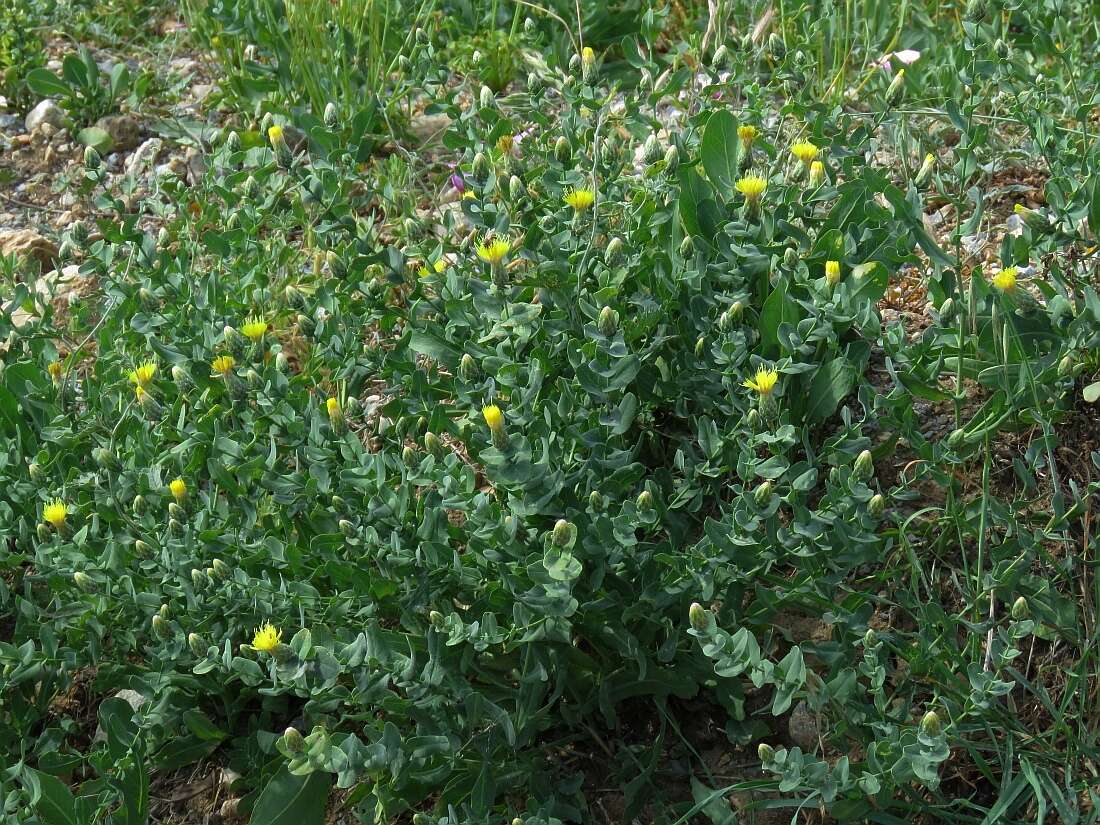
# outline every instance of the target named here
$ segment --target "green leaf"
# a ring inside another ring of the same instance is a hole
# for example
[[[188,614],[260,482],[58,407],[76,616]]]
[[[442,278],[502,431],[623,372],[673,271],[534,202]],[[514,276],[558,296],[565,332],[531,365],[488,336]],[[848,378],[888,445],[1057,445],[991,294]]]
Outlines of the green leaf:
[[[702,812],[713,825],[737,825],[737,821],[728,802],[726,802],[722,793],[711,789],[697,780],[695,777],[691,777],[691,783],[692,795],[697,808]]]
[[[777,357],[779,353],[779,341],[778,332],[781,325],[785,323],[795,324],[799,317],[799,309],[797,304],[787,296],[787,282],[781,279],[766,300],[761,311],[759,323],[759,329],[761,348],[764,354],[770,357]]]
[[[37,68],[28,73],[25,80],[28,87],[36,94],[42,97],[66,98],[70,93],[70,87],[63,80],[53,73],[43,68]]]
[[[284,764],[262,790],[253,810],[249,825],[323,825],[326,805],[332,782],[331,774],[316,772],[304,776],[292,775]]]
[[[201,739],[212,741],[221,741],[229,735],[219,728],[206,716],[198,710],[191,709],[183,713],[183,721],[191,732]]]
[[[25,768],[24,779],[30,792],[32,806],[44,825],[81,825],[81,821],[77,814],[75,797],[67,786],[57,778],[30,768]]]
[[[814,376],[808,394],[808,407],[806,413],[807,420],[811,422],[821,422],[833,414],[842,400],[852,391],[856,378],[856,368],[845,356],[838,356],[821,367]]]
[[[1085,401],[1089,403],[1095,403],[1100,397],[1100,381],[1097,381],[1083,388],[1082,392],[1082,396]]]
[[[76,135],[77,141],[83,145],[92,147],[102,154],[109,152],[113,145],[113,139],[107,131],[99,127],[93,126],[82,128]]]
[[[721,190],[731,191],[738,177],[739,151],[739,143],[737,135],[737,121],[729,111],[721,110],[711,116],[705,127],[700,148],[701,161],[711,182]]]

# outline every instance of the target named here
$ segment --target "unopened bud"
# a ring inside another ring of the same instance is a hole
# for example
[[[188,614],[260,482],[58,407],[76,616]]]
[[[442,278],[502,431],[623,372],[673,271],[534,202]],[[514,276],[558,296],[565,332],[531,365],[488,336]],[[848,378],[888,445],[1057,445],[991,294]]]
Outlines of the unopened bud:
[[[772,500],[774,487],[771,481],[765,481],[756,488],[754,493],[754,497],[757,507],[762,508],[766,507]]]
[[[136,539],[134,545],[134,549],[136,554],[141,557],[146,557],[150,555],[152,550],[151,546],[148,543],[141,539]]]
[[[232,568],[221,559],[214,559],[211,564],[214,573],[219,579],[226,580],[232,575]]]
[[[73,573],[73,581],[79,588],[87,592],[92,592],[95,588],[94,581],[87,574],[82,571],[77,571]]]
[[[235,131],[230,131],[226,140],[226,146],[229,152],[234,153],[240,151],[242,143],[239,134]]]
[[[132,503],[132,510],[135,515],[138,516],[142,515],[145,511],[146,502],[143,496],[139,494],[134,499]]]
[[[461,358],[459,366],[459,374],[462,380],[469,382],[475,379],[478,374],[478,368],[474,359],[470,354],[466,353]]]
[[[665,153],[664,158],[666,166],[666,171],[673,172],[677,169],[679,162],[679,153],[678,149],[675,145],[671,145]]]
[[[653,496],[651,492],[647,490],[643,490],[637,497],[636,505],[639,510],[643,512],[647,512],[653,509]]]
[[[869,649],[875,647],[878,643],[878,638],[874,628],[869,628],[864,635],[862,642],[864,647]]]
[[[429,621],[432,627],[437,630],[443,629],[445,622],[445,617],[438,611],[432,609],[429,613]]]
[[[810,188],[815,189],[819,187],[824,183],[825,177],[825,172],[824,165],[821,161],[816,160],[811,163],[808,181]]]
[[[871,452],[865,449],[857,457],[853,466],[853,475],[857,480],[864,481],[870,478],[874,472],[873,458]]]
[[[936,158],[932,153],[927,153],[914,179],[916,186],[923,187],[928,184],[934,170]]]
[[[90,171],[95,171],[100,168],[102,161],[100,153],[92,146],[86,146],[84,153],[84,166]]]
[[[885,500],[881,494],[875,494],[869,501],[867,506],[868,512],[873,518],[881,518],[884,512],[885,504]]]
[[[158,614],[153,616],[152,621],[152,627],[155,633],[163,639],[167,639],[171,637],[172,633],[171,628],[167,621]]]
[[[681,256],[685,258],[689,258],[692,257],[695,251],[695,247],[693,239],[691,235],[685,236],[680,245],[679,251]]]
[[[492,90],[487,86],[483,85],[480,90],[479,95],[479,102],[482,109],[487,109],[493,107],[495,100]]]
[[[334,102],[330,101],[326,105],[323,116],[323,120],[326,127],[331,130],[335,130],[339,125],[340,120],[338,110]]]
[[[708,628],[709,622],[708,616],[706,611],[701,604],[694,602],[689,608],[689,620],[692,628],[699,632],[703,632]]]
[[[602,510],[604,502],[603,501],[603,497],[599,492],[594,490],[590,493],[589,500],[589,504],[592,510],[597,511]]]
[[[655,163],[662,155],[662,150],[659,142],[655,134],[651,134],[646,140],[643,146],[643,160],[648,164]]]
[[[442,444],[439,438],[435,433],[429,431],[425,433],[423,440],[423,444],[426,452],[434,455],[439,453],[442,448]]]
[[[606,264],[610,266],[621,256],[623,248],[623,240],[619,237],[613,237],[608,244],[604,258]]]
[[[168,504],[168,512],[171,518],[183,521],[187,519],[186,512],[182,506],[173,501]]]
[[[191,569],[191,576],[194,588],[197,590],[201,590],[205,585],[207,580],[203,572],[197,568]]]
[[[569,164],[572,154],[571,148],[567,139],[563,136],[559,136],[556,140],[554,146],[554,155],[558,162],[563,165]]]
[[[522,201],[526,194],[526,189],[522,180],[517,175],[512,175],[509,179],[509,198],[514,204]]]
[[[1011,609],[1011,618],[1017,621],[1022,621],[1028,619],[1031,614],[1029,605],[1027,599],[1023,596],[1019,596],[1014,602]]]
[[[920,730],[923,735],[928,738],[936,738],[940,736],[942,731],[942,727],[940,718],[934,710],[930,710],[923,717],[920,724]]]
[[[341,519],[338,524],[340,531],[345,537],[352,538],[357,535],[357,527],[350,521],[345,519]]]
[[[304,747],[304,739],[298,730],[295,727],[291,726],[285,729],[283,737],[284,744],[287,750],[292,753],[300,753]]]
[[[904,90],[904,83],[905,69],[901,68],[895,75],[886,93],[886,103],[890,106],[896,105],[901,98]]]
[[[416,451],[410,446],[406,445],[403,449],[402,454],[402,462],[408,467],[414,467],[418,462]]]
[[[50,541],[53,535],[50,526],[44,523],[38,523],[36,529],[36,531],[39,542],[44,543]]]
[[[610,307],[605,306],[601,311],[598,318],[598,328],[601,334],[607,337],[611,337],[616,334],[618,326],[618,313]]]
[[[489,160],[486,154],[481,151],[475,154],[472,166],[472,172],[473,176],[476,180],[483,181],[489,176],[490,170],[490,165]]]
[[[200,635],[193,632],[188,634],[187,639],[188,644],[193,654],[197,657],[205,657],[208,647]]]
[[[758,747],[758,757],[762,763],[766,764],[769,763],[774,759],[775,751],[773,747],[766,743],[761,743]]]
[[[553,544],[559,547],[564,547],[568,545],[573,538],[575,528],[571,523],[564,519],[559,519],[553,528],[552,537]]]

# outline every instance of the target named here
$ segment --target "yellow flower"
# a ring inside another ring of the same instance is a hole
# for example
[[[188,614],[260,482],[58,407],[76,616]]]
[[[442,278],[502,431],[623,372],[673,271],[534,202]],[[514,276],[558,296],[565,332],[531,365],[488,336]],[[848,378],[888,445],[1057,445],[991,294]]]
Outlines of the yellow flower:
[[[43,519],[57,530],[59,530],[65,525],[67,514],[67,506],[61,499],[56,499],[46,504],[43,511]]]
[[[992,277],[992,283],[995,288],[1002,292],[1009,292],[1015,289],[1017,282],[1017,276],[1018,272],[1017,267],[1013,266],[1003,269]]]
[[[595,63],[596,57],[594,51],[591,47],[585,46],[581,51],[582,63],[585,65],[591,65]]]
[[[170,482],[168,486],[170,491],[177,503],[182,503],[187,494],[187,487],[183,479],[177,477]]]
[[[268,136],[272,145],[279,145],[284,139],[284,131],[282,127],[278,125],[272,125],[268,130]]]
[[[47,366],[47,370],[54,383],[59,383],[63,371],[63,367],[60,361],[54,361]]]
[[[566,203],[578,212],[582,211],[592,206],[595,199],[594,191],[584,188],[570,190],[563,196]]]
[[[430,276],[434,270],[435,273],[442,273],[446,268],[446,262],[441,259],[431,263],[431,268],[425,265],[421,265],[418,270],[418,277],[423,278]]]
[[[765,178],[754,175],[748,175],[738,180],[735,185],[736,190],[741,193],[750,204],[754,204],[760,200],[765,191],[767,186],[767,182]]]
[[[142,385],[139,384],[134,387],[135,393],[135,398],[138,403],[143,405],[152,399],[152,398]]]
[[[212,368],[214,372],[214,377],[227,377],[232,371],[235,365],[235,359],[230,355],[222,355],[215,358],[212,363]]]
[[[129,378],[131,382],[140,387],[144,387],[150,383],[155,375],[157,368],[155,362],[147,361],[129,372]]]
[[[514,143],[514,136],[509,133],[500,136],[497,141],[496,146],[498,150],[501,154],[509,154],[512,150]]]
[[[816,160],[811,163],[810,167],[809,182],[811,187],[818,187],[824,182],[825,174],[824,164],[820,160]]]
[[[476,199],[477,196],[476,193],[471,190],[466,190],[461,197],[465,200],[469,200]]]
[[[339,400],[334,397],[329,397],[326,402],[326,408],[329,419],[334,422],[341,420],[343,415],[341,406]]]
[[[827,282],[830,286],[834,286],[841,280],[841,267],[839,261],[833,260],[828,260],[825,265],[825,275]]]
[[[772,369],[759,368],[754,377],[743,382],[743,386],[751,389],[762,396],[770,395],[776,385],[778,378],[778,373]]]
[[[262,340],[268,329],[268,323],[262,317],[256,316],[250,316],[246,321],[241,328],[242,334],[253,342],[258,343]]]
[[[490,430],[495,433],[501,431],[504,425],[503,416],[499,407],[495,405],[490,405],[483,408],[483,416]]]
[[[270,653],[281,643],[282,631],[277,630],[271,623],[265,623],[256,629],[252,643],[252,647],[258,650]]]
[[[743,125],[738,127],[737,133],[743,148],[746,152],[751,149],[753,143],[759,134],[759,130],[754,125]]]
[[[494,265],[499,264],[511,250],[511,242],[505,239],[483,240],[476,248],[476,253],[480,259]]]
[[[803,163],[807,165],[811,164],[819,156],[819,148],[811,142],[806,141],[797,143],[791,146],[791,154]]]

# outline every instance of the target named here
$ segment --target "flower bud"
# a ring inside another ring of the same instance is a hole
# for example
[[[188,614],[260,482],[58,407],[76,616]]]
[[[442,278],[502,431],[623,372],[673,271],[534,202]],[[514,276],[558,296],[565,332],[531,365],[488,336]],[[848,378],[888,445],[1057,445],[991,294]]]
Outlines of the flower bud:
[[[478,368],[476,362],[470,354],[467,353],[462,356],[459,366],[459,375],[463,381],[469,382],[475,380],[478,374]]]
[[[643,160],[648,164],[655,163],[662,155],[662,150],[659,142],[655,134],[651,134],[646,140],[643,146]]]
[[[299,313],[296,317],[296,323],[302,335],[306,337],[312,337],[316,330],[317,324],[315,320],[304,314]]]
[[[511,175],[509,182],[509,198],[514,204],[522,201],[526,194],[526,189],[521,178],[515,175]]]
[[[39,523],[37,526],[36,531],[39,542],[46,543],[52,538],[52,533],[49,525],[44,523]]]
[[[201,590],[205,585],[207,580],[203,572],[197,568],[191,569],[191,577],[195,590]]]
[[[239,135],[235,130],[229,132],[226,141],[226,146],[229,152],[234,153],[240,151],[242,143]]]
[[[493,107],[495,100],[492,90],[487,86],[483,85],[479,92],[479,104],[482,109],[487,109]]]
[[[590,493],[589,500],[589,504],[592,510],[597,511],[597,512],[603,509],[603,503],[604,505],[603,497],[599,492],[594,490]]]
[[[285,352],[280,351],[276,354],[275,361],[275,368],[281,373],[285,374],[289,368],[289,362]]]
[[[675,145],[671,145],[665,153],[664,158],[666,166],[666,171],[673,172],[677,169],[679,162],[679,153],[678,149]]]
[[[1030,228],[1036,231],[1046,231],[1050,226],[1049,220],[1044,214],[1026,207],[1021,204],[1014,205],[1014,213]]]
[[[869,501],[867,506],[868,512],[873,518],[881,518],[884,512],[885,504],[884,497],[880,494],[875,494]]]
[[[406,467],[414,467],[418,462],[416,451],[410,446],[406,445],[403,449],[402,454],[402,460]]]
[[[874,472],[873,458],[871,452],[865,449],[857,457],[853,466],[853,475],[857,480],[864,481],[870,478]]]
[[[694,347],[694,354],[696,358],[701,358],[704,354],[707,341],[706,336],[699,336]]]
[[[1017,621],[1022,621],[1028,619],[1031,614],[1029,605],[1027,599],[1023,596],[1019,596],[1014,602],[1011,609],[1011,618]]]
[[[554,146],[554,155],[558,162],[563,165],[569,164],[572,154],[571,148],[567,139],[563,136],[559,136],[556,140]]]
[[[757,507],[764,508],[772,501],[774,486],[771,481],[765,481],[756,488],[754,493],[754,497]]]
[[[340,530],[343,535],[348,538],[352,538],[356,536],[358,531],[355,525],[350,521],[345,519],[341,519],[338,524]]]
[[[255,200],[259,195],[261,191],[261,187],[255,176],[249,175],[246,179],[243,185],[243,192],[246,198],[250,200]]]
[[[426,452],[433,455],[438,454],[442,449],[442,444],[439,438],[435,433],[429,431],[425,433],[423,440],[423,444]]]
[[[637,497],[636,505],[638,509],[643,512],[647,512],[653,510],[653,496],[651,492],[647,490],[643,490]]]
[[[285,728],[283,736],[284,745],[289,752],[297,754],[303,751],[305,743],[304,739],[298,730],[292,726]]]
[[[436,610],[431,610],[429,613],[429,622],[434,629],[438,630],[442,630],[445,624],[445,618],[442,613]]]
[[[1010,55],[1010,48],[1006,42],[1003,39],[999,38],[994,42],[994,50],[998,57],[1006,61]]]
[[[693,256],[695,249],[694,241],[691,235],[685,236],[680,245],[679,251],[681,256],[685,258],[689,258]]]
[[[800,258],[798,251],[795,247],[787,247],[784,252],[783,262],[785,266],[791,269],[795,268],[799,264]]]
[[[597,325],[600,333],[606,337],[611,337],[615,335],[617,331],[619,317],[617,312],[606,305],[600,312]]]
[[[777,32],[772,32],[767,42],[767,49],[770,55],[776,60],[781,60],[785,57],[787,50],[782,38]]]
[[[580,57],[582,73],[582,78],[585,83],[590,85],[594,83],[597,77],[597,62],[595,54],[592,48],[586,46],[582,50]]]
[[[134,543],[134,549],[136,554],[141,557],[147,557],[151,554],[152,550],[151,546],[148,543],[141,539],[137,539]]]
[[[699,632],[705,631],[709,625],[709,618],[706,611],[701,604],[694,602],[689,609],[689,620],[692,628]]]
[[[808,181],[810,189],[815,189],[819,187],[824,183],[825,177],[825,171],[823,163],[818,160],[811,162]]]
[[[222,580],[227,580],[232,574],[232,570],[230,566],[221,559],[214,559],[211,564],[216,577]]]
[[[171,517],[168,521],[168,529],[172,535],[179,536],[183,534],[184,530],[183,523],[179,520]]]
[[[874,629],[869,627],[865,634],[864,634],[862,642],[864,647],[870,649],[878,645],[878,638]]]
[[[773,760],[775,755],[775,751],[773,747],[766,743],[761,743],[758,747],[758,757],[762,763],[767,764]]]
[[[559,519],[555,524],[552,533],[552,540],[554,545],[558,547],[566,547],[572,540],[574,535],[575,527],[571,523],[564,519]]]
[[[472,166],[472,175],[476,180],[483,181],[489,176],[490,170],[490,165],[488,157],[482,151],[475,154]]]
[[[605,263],[609,266],[616,262],[622,253],[623,249],[623,242],[621,238],[616,236],[610,240],[606,249],[604,259]]]
[[[187,635],[188,644],[193,654],[197,657],[205,657],[208,650],[208,646],[199,634],[192,632]]]
[[[173,501],[169,503],[168,508],[169,517],[181,521],[185,521],[187,517],[186,512],[182,506]]]
[[[73,581],[79,588],[87,592],[91,592],[95,590],[95,584],[91,577],[82,571],[77,571],[73,573]]]
[[[926,154],[922,164],[915,177],[914,181],[917,187],[924,187],[930,180],[934,170],[936,158],[932,153]]]
[[[956,307],[954,299],[949,297],[940,305],[938,312],[942,320],[946,322],[952,320],[955,315]]]
[[[84,153],[84,167],[90,171],[95,171],[100,168],[102,161],[100,153],[92,146],[86,146]]]
[[[101,468],[108,469],[115,465],[115,455],[109,450],[102,447],[98,447],[92,450],[92,457]]]
[[[152,617],[152,627],[154,632],[161,638],[166,640],[170,638],[172,634],[171,628],[167,621],[158,614]]]
[[[920,730],[923,735],[928,738],[936,738],[940,736],[942,731],[942,727],[940,718],[934,710],[930,710],[923,717],[920,724]]]
[[[90,238],[90,233],[86,224],[81,220],[77,220],[70,226],[70,236],[77,245],[82,248],[86,246]]]
[[[335,103],[330,100],[325,107],[323,115],[323,121],[326,127],[331,130],[337,129],[340,123],[339,113]]]
[[[132,503],[132,510],[135,516],[141,516],[145,511],[146,502],[143,496],[139,494],[134,499]]]
[[[904,81],[905,69],[901,68],[895,75],[886,93],[886,102],[888,106],[896,105],[901,99],[904,89]]]
[[[730,59],[729,51],[726,45],[722,44],[715,52],[712,59],[712,67],[718,70],[724,69],[729,65]]]

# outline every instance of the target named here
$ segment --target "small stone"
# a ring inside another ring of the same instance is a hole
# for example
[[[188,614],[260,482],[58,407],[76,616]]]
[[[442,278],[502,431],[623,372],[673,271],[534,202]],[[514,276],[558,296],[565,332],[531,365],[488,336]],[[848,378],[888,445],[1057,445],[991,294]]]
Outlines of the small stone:
[[[27,132],[34,132],[36,128],[42,124],[49,124],[55,128],[60,128],[65,121],[66,113],[57,103],[49,99],[44,99],[35,106],[26,116],[24,123]]]
[[[194,100],[200,102],[210,95],[216,88],[213,84],[195,84],[191,90],[191,95]]]
[[[440,113],[432,115],[422,114],[413,118],[409,126],[410,133],[420,145],[425,145],[438,142],[450,126],[451,120],[448,115]]]
[[[122,699],[128,703],[135,712],[141,709],[148,701],[147,697],[131,689],[122,689],[115,693],[112,698]],[[101,726],[97,726],[97,728],[93,738],[93,742],[101,742],[106,741],[107,737]]]
[[[124,166],[124,171],[129,175],[135,175],[147,165],[152,165],[163,148],[163,142],[161,138],[153,137],[143,142],[127,159]]]
[[[4,255],[14,255],[20,258],[36,260],[44,270],[51,268],[58,255],[58,246],[43,236],[29,229],[0,231],[0,252]]]
[[[116,152],[124,152],[137,147],[140,142],[141,127],[137,119],[133,115],[123,114],[106,116],[98,120],[95,125],[106,132],[111,137],[111,149]]]
[[[813,752],[819,740],[819,727],[816,717],[809,708],[805,700],[798,703],[791,712],[788,724],[788,731],[792,741],[796,744],[805,752]]]

